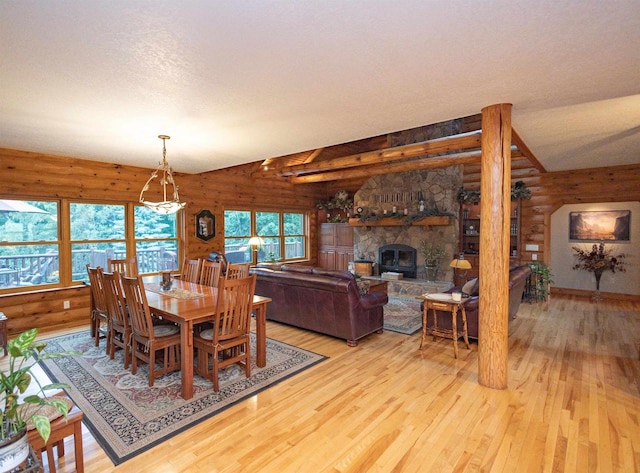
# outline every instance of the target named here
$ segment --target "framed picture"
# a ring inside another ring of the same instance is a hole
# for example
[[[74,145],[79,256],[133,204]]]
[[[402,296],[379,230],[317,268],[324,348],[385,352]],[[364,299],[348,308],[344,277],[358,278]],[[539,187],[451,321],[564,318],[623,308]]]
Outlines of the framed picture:
[[[207,241],[211,239],[215,236],[215,216],[208,210],[203,210],[196,215],[195,223],[196,229],[196,237],[202,240]]]
[[[569,239],[577,241],[630,241],[630,210],[612,210],[610,211],[581,211],[569,213]]]

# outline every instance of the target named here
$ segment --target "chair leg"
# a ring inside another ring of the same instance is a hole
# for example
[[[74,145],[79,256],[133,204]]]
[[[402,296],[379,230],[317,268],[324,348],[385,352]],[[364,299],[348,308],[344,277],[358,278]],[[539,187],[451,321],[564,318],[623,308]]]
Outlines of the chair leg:
[[[156,353],[154,349],[150,349],[149,358],[149,387],[151,387],[154,385],[155,377],[155,373],[154,369],[155,365],[155,353]]]

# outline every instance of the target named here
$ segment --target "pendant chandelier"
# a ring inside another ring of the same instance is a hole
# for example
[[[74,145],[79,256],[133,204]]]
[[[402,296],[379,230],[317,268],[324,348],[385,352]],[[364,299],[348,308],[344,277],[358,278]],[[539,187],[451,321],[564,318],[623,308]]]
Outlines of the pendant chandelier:
[[[152,175],[145,184],[140,194],[139,202],[154,211],[161,214],[173,214],[186,206],[185,202],[180,202],[178,194],[178,188],[175,183],[171,169],[166,159],[166,150],[165,141],[171,138],[167,135],[160,135],[157,137],[163,140],[163,158],[157,169],[153,171]],[[144,201],[144,194],[149,188],[152,181],[157,178],[159,172],[162,172],[162,177],[159,182],[162,186],[163,196],[163,201],[159,202]],[[167,197],[167,185],[173,186],[173,199],[168,201]]]

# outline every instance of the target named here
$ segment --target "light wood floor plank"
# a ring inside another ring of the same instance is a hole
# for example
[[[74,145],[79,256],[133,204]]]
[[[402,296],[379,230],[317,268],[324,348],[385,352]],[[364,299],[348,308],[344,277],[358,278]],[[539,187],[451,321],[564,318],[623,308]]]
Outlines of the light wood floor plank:
[[[546,311],[543,305],[522,304],[517,319],[510,323],[509,390],[489,390],[477,384],[477,345],[473,343],[470,351],[460,347],[460,358],[455,361],[450,340],[430,339],[420,352],[420,334],[408,336],[390,332],[368,336],[352,349],[343,341],[270,322],[267,327],[267,336],[326,355],[329,359],[223,412],[116,468],[84,427],[85,471],[89,473],[118,472],[331,472],[338,473],[371,472],[636,472],[640,463],[640,305],[632,302],[603,301],[597,304],[585,299],[555,296]],[[74,471],[73,444],[66,442],[67,457],[57,465],[60,473]]]

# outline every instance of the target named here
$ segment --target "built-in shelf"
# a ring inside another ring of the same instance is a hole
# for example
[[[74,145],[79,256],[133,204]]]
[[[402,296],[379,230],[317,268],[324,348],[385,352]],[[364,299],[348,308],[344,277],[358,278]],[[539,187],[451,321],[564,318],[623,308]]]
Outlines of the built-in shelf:
[[[418,220],[413,220],[409,224],[405,218],[388,217],[377,220],[372,220],[362,221],[357,218],[349,218],[349,226],[373,227],[374,226],[421,226],[444,225],[451,225],[451,216],[427,216],[429,217],[424,217]]]

